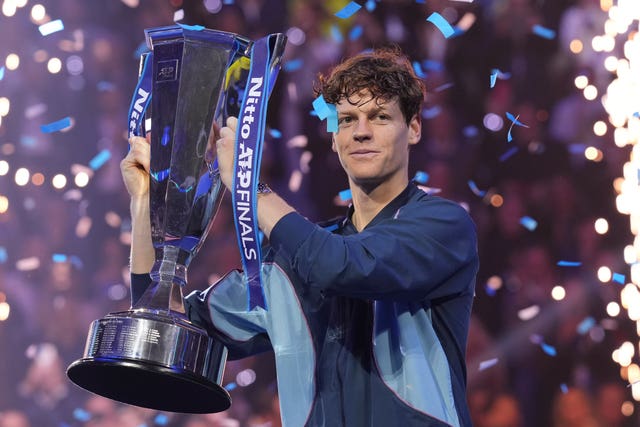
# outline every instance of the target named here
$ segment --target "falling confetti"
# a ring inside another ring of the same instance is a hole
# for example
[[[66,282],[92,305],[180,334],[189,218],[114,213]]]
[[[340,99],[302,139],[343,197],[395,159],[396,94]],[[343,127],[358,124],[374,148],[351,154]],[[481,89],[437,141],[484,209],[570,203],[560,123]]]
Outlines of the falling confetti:
[[[442,34],[447,38],[451,37],[455,32],[455,30],[443,16],[436,12],[433,12],[427,19],[427,21],[435,25]]]
[[[522,225],[530,231],[534,231],[537,227],[538,224],[536,220],[528,216],[525,216],[520,219],[520,224]]]
[[[498,358],[494,358],[484,361],[480,362],[479,367],[479,371],[482,371],[487,369],[497,364],[498,362]]]
[[[41,25],[38,28],[42,36],[46,36],[56,32],[58,32],[64,29],[64,25],[62,21],[63,20],[58,19]]]
[[[575,261],[570,261],[562,260],[557,262],[557,266],[566,267],[577,267],[581,265],[583,263]]]
[[[556,34],[557,33],[553,30],[539,25],[534,25],[532,28],[532,32],[538,36],[550,40],[555,38]]]
[[[62,119],[48,124],[39,126],[43,133],[51,133],[63,130],[68,128],[72,126],[72,121],[70,117],[66,117]]]
[[[344,19],[345,19],[349,18],[361,8],[361,5],[353,1],[352,1],[344,7],[344,8],[334,14],[339,18]]]

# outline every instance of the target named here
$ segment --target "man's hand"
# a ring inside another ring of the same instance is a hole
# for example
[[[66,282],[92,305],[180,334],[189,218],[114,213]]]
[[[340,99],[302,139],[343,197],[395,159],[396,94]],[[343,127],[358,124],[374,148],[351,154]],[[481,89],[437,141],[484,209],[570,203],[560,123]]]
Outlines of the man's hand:
[[[229,117],[226,122],[226,126],[220,129],[220,138],[216,141],[215,145],[220,176],[223,183],[227,189],[232,190],[234,165],[234,156],[236,132],[238,119],[234,117]]]
[[[125,158],[121,161],[120,166],[123,179],[128,192],[131,198],[130,209],[132,223],[130,268],[132,273],[149,273],[154,262],[154,250],[152,244],[150,222],[149,197],[150,142],[146,139],[141,137],[133,137],[129,139],[130,149]]]
[[[128,192],[132,199],[147,197],[149,190],[150,147],[150,143],[145,138],[133,136],[129,139],[130,149],[125,158],[121,161],[120,166],[124,182]]]

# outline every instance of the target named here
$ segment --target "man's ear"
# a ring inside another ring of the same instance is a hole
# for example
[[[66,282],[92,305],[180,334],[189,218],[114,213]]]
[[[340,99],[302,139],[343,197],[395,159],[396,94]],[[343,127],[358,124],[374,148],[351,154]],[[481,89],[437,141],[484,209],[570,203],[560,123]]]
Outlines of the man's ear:
[[[332,133],[332,137],[331,138],[332,142],[331,145],[332,151],[337,152],[337,149],[335,139],[335,133]]]
[[[415,145],[420,141],[421,137],[421,130],[422,128],[421,123],[421,119],[419,115],[414,115],[410,121],[408,125],[409,129],[408,140],[409,145]]]

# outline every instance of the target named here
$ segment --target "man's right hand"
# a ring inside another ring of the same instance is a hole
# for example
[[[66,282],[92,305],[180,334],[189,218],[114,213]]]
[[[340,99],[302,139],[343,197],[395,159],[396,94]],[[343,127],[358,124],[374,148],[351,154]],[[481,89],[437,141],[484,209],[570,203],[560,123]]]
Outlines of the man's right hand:
[[[130,266],[131,272],[139,274],[148,273],[153,265],[155,258],[152,242],[150,222],[149,193],[150,145],[149,141],[141,137],[133,137],[129,139],[130,149],[125,158],[121,161],[120,166],[124,183],[131,198],[130,210],[131,214],[131,249]]]
[[[128,192],[132,199],[147,197],[149,189],[150,145],[148,140],[142,137],[133,136],[129,139],[130,149],[125,158],[121,161],[120,166],[124,182]]]

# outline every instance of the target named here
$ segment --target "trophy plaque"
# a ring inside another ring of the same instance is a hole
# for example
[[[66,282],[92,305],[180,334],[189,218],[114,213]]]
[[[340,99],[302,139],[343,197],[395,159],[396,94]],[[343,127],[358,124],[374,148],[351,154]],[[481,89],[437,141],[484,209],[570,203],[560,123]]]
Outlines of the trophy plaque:
[[[187,282],[187,267],[202,245],[211,225],[223,193],[215,159],[207,152],[209,137],[215,126],[221,127],[229,116],[238,116],[246,92],[248,71],[253,65],[254,42],[236,34],[182,25],[145,29],[146,41],[150,51],[141,56],[140,80],[132,101],[130,113],[130,135],[134,135],[146,115],[151,119],[150,216],[152,239],[155,250],[155,262],[150,274],[152,283],[128,311],[111,313],[91,323],[83,356],[68,367],[67,374],[71,381],[89,391],[120,402],[163,411],[190,413],[210,413],[224,411],[232,404],[229,394],[221,385],[227,353],[226,348],[187,318],[183,302],[183,288]],[[261,40],[270,53],[265,58],[267,72],[275,80],[287,38],[281,34],[272,34]],[[145,77],[150,81],[147,88],[141,85]]]

